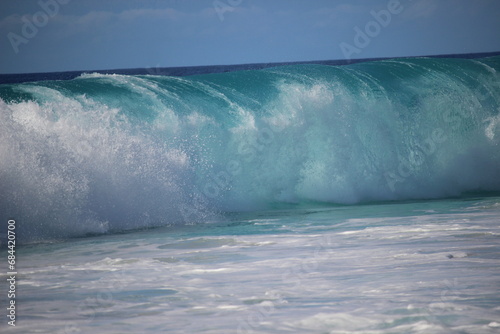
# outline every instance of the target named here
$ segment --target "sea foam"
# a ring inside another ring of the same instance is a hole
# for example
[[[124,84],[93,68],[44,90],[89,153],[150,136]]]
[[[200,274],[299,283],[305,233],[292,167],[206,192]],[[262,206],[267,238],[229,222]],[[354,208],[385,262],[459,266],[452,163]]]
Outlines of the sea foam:
[[[319,203],[351,204],[372,201],[418,199],[457,196],[470,191],[500,191],[500,100],[499,57],[478,60],[450,59],[399,59],[355,64],[347,66],[295,65],[265,69],[185,77],[139,76],[86,74],[72,80],[0,85],[0,209],[4,221],[14,216],[19,223],[20,240],[32,241],[179,223],[188,224],[216,219],[219,213],[272,208],[283,203]]]

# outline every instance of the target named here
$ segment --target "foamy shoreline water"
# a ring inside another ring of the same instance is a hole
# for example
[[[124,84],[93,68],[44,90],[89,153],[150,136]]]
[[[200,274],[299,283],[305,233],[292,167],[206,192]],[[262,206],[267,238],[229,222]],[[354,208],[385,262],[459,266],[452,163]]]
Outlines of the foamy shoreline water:
[[[287,332],[370,333],[451,333],[464,331],[471,333],[495,333],[500,309],[498,290],[500,250],[498,220],[500,198],[492,197],[421,202],[267,212],[200,226],[163,228],[154,230],[73,240],[69,242],[24,247],[18,251],[19,272],[18,329],[26,333],[45,332],[62,333],[97,331],[101,333],[134,332],[209,333],[283,333]]]

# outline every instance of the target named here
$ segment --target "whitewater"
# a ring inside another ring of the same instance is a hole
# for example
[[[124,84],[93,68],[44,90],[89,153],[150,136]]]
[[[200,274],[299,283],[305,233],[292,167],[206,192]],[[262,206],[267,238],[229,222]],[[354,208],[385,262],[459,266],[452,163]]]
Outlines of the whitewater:
[[[18,269],[18,328],[10,328],[5,318],[0,327],[6,331],[65,333],[96,331],[100,333],[147,332],[206,333],[497,333],[500,329],[500,251],[498,219],[500,215],[500,56],[474,59],[422,58],[389,59],[338,66],[303,64],[176,77],[172,76],[83,73],[72,79],[0,84],[0,241],[5,245],[8,220],[15,220]],[[7,250],[2,246],[1,280],[6,281]],[[0,305],[8,305],[3,292]]]

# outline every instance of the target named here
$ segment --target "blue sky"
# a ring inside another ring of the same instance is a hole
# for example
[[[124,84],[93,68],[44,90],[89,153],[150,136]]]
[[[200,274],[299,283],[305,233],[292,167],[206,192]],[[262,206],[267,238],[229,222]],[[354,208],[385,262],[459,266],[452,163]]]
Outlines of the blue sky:
[[[500,1],[494,0],[250,0],[0,0],[0,73],[48,72],[53,71],[208,65],[358,58],[500,51]]]

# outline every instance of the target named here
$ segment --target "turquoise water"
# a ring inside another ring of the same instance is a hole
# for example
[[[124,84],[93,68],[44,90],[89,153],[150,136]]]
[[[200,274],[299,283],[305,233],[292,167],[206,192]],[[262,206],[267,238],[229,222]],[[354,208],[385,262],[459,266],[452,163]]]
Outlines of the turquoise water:
[[[55,80],[0,85],[0,241],[5,244],[8,219],[16,219],[17,329],[0,322],[2,331],[29,333],[158,333],[496,333],[500,330],[499,267],[500,153],[500,57],[478,59],[394,59],[339,66],[313,64],[181,77],[87,73],[71,80]],[[6,266],[7,252],[2,247],[2,266]],[[7,305],[6,293],[0,293],[0,304]],[[6,270],[0,271],[7,292]]]
[[[199,223],[216,219],[219,213],[264,210],[291,204],[353,204],[377,201],[456,197],[471,191],[500,191],[500,116],[499,57],[482,59],[395,59],[341,66],[295,65],[257,70],[181,77],[86,74],[72,80],[0,85],[0,187],[0,210],[3,222],[13,217],[24,223],[19,227],[19,241],[24,243],[166,225]]]
[[[500,326],[500,231],[498,220],[500,213],[500,197],[471,197],[462,199],[329,207],[293,208],[235,215],[209,224],[164,227],[121,234],[99,236],[25,247],[18,250],[18,326],[5,332],[42,333],[156,333],[160,332],[187,333],[498,333]]]

